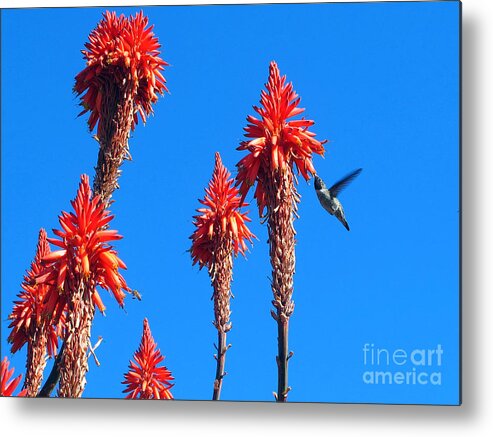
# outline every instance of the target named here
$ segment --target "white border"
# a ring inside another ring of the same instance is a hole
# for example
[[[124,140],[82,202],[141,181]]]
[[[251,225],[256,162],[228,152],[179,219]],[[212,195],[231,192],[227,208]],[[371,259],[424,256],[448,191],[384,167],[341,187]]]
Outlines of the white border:
[[[491,0],[463,0],[463,354],[463,407],[382,406],[354,405],[249,403],[177,402],[128,402],[120,400],[40,400],[0,399],[0,428],[3,435],[36,436],[80,435],[131,436],[169,435],[174,436],[246,436],[269,435],[279,437],[322,435],[327,436],[429,436],[434,435],[461,436],[489,436],[493,427],[493,277],[490,273],[492,268],[493,228],[493,137],[492,87],[493,21]],[[0,0],[0,7],[128,5],[191,4],[208,3],[195,0],[166,2],[160,1],[112,1]],[[215,0],[214,4],[234,2]],[[253,371],[250,383],[254,383],[255,376]],[[250,0],[245,0],[241,3],[257,3]]]

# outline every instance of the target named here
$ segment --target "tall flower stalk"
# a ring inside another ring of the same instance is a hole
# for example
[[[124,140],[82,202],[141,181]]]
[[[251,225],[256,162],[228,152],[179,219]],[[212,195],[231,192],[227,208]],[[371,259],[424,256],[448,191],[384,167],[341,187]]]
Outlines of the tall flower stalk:
[[[269,250],[272,269],[272,279],[271,286],[274,298],[272,302],[276,311],[270,311],[278,326],[278,354],[276,358],[278,369],[278,387],[276,397],[277,402],[285,402],[290,388],[288,384],[288,361],[291,356],[288,340],[289,320],[294,310],[293,291],[293,278],[295,270],[295,235],[294,222],[300,197],[296,189],[294,168],[307,180],[315,173],[312,158],[313,153],[323,155],[325,141],[321,142],[315,139],[315,134],[307,129],[315,123],[305,118],[287,121],[305,111],[299,107],[300,100],[291,83],[286,83],[286,76],[281,76],[276,62],[271,62],[266,90],[261,92],[260,107],[253,106],[260,118],[248,116],[245,136],[249,139],[242,142],[237,150],[245,150],[249,153],[238,162],[237,183],[243,200],[252,185],[256,184],[254,196],[257,201],[260,217],[267,220],[269,241]]]
[[[230,319],[230,305],[233,262],[233,253],[236,257],[240,253],[244,256],[247,249],[246,240],[252,242],[254,236],[245,224],[250,220],[245,213],[240,212],[241,199],[228,170],[222,163],[219,153],[215,153],[215,165],[211,181],[205,191],[205,198],[198,201],[205,206],[196,210],[201,214],[194,217],[195,232],[190,237],[192,241],[191,253],[193,265],[198,263],[200,268],[207,267],[213,289],[214,312],[215,318],[213,324],[217,330],[218,336],[216,362],[216,373],[213,388],[213,400],[219,400],[225,371],[225,362],[226,352],[228,348],[226,337],[232,326]]]
[[[124,160],[131,159],[128,142],[131,130],[135,129],[139,115],[144,123],[149,115],[153,113],[152,105],[157,102],[158,96],[167,92],[166,81],[162,73],[168,64],[159,57],[160,44],[152,31],[153,26],[148,27],[148,18],[141,12],[128,18],[123,15],[117,16],[115,12],[105,11],[102,19],[91,33],[82,53],[87,65],[75,78],[74,92],[80,97],[83,109],[79,116],[89,112],[88,125],[91,132],[97,127],[96,139],[100,145],[93,187],[94,193],[107,208],[110,204],[114,190],[119,187],[118,180]],[[66,349],[64,344],[55,362],[47,383],[41,392],[48,397],[60,377],[61,362]]]
[[[40,229],[36,254],[30,269],[26,274],[21,285],[22,289],[18,296],[19,300],[15,301],[13,310],[9,317],[11,322],[8,328],[12,329],[8,339],[11,344],[11,352],[15,353],[27,344],[26,374],[23,386],[28,397],[35,397],[39,392],[48,356],[52,357],[56,354],[58,343],[58,337],[62,335],[64,320],[63,314],[55,325],[52,320],[43,310],[43,302],[50,286],[48,284],[33,285],[33,280],[41,273],[42,267],[41,259],[50,254],[50,249],[45,229]]]
[[[102,313],[106,309],[96,288],[98,286],[111,292],[121,307],[125,296],[124,290],[131,291],[118,270],[126,268],[125,264],[119,259],[116,252],[107,242],[123,238],[114,230],[104,229],[113,218],[105,208],[98,195],[92,197],[88,176],[82,175],[76,198],[71,202],[74,209],[72,213],[62,212],[59,220],[62,230],[52,230],[61,239],[49,238],[48,241],[62,249],[50,253],[42,258],[43,269],[35,279],[35,284],[39,286],[45,284],[50,286],[44,301],[44,311],[48,314],[53,315],[55,324],[67,310],[64,339],[64,352],[61,356],[59,393],[59,397],[80,397],[86,385],[85,375],[88,369],[88,351],[90,339],[90,330],[96,306]]]
[[[131,131],[137,124],[139,115],[143,122],[153,111],[152,106],[158,99],[158,94],[163,95],[167,90],[162,72],[168,64],[159,57],[160,44],[152,31],[153,26],[148,27],[148,18],[141,12],[128,18],[122,15],[117,16],[115,12],[106,11],[103,18],[89,36],[89,41],[82,52],[87,65],[75,78],[74,92],[81,97],[82,114],[89,112],[88,124],[91,131],[97,126],[96,138],[100,147],[93,188],[95,193],[100,195],[103,202],[108,205],[114,191],[118,186],[120,167],[125,159],[130,159],[128,141]]]
[[[159,365],[164,359],[152,335],[147,318],[145,318],[143,324],[143,333],[140,345],[134,356],[134,361],[130,360],[129,370],[124,376],[123,384],[128,387],[122,392],[127,394],[126,399],[173,399],[170,389],[174,386],[171,382],[174,379],[171,373],[165,366]]]

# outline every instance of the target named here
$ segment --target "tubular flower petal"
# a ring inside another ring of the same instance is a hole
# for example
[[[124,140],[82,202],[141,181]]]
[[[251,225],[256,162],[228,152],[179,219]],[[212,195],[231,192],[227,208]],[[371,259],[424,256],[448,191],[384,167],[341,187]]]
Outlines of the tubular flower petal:
[[[210,267],[213,260],[213,253],[218,241],[225,238],[233,242],[233,251],[235,255],[245,254],[245,240],[252,241],[255,236],[251,233],[246,224],[250,220],[245,213],[240,212],[241,201],[237,189],[234,185],[234,180],[230,178],[230,174],[222,163],[219,153],[215,153],[215,165],[211,181],[206,189],[204,199],[198,201],[206,207],[196,210],[201,214],[193,217],[196,228],[190,238],[192,241],[191,254],[194,266],[197,262],[201,268],[205,266]]]
[[[48,355],[52,357],[56,354],[58,343],[58,338],[63,328],[63,318],[53,325],[49,319],[47,323],[43,323],[43,302],[49,290],[52,286],[48,284],[35,284],[35,279],[43,271],[42,258],[53,256],[58,256],[57,252],[50,252],[46,231],[42,228],[39,233],[36,255],[29,271],[28,270],[21,285],[22,290],[18,295],[19,300],[14,301],[14,306],[12,312],[9,316],[10,322],[9,326],[12,330],[7,340],[12,344],[10,352],[14,353],[21,349],[27,342],[33,342],[34,337],[41,335],[47,336],[47,347]]]
[[[131,360],[129,366],[129,370],[124,376],[123,384],[128,386],[122,393],[129,393],[125,398],[132,399],[174,399],[170,391],[174,384],[169,381],[175,380],[170,371],[164,366],[158,366],[164,359],[153,338],[150,329],[147,318],[145,318],[143,324],[143,333],[140,346],[134,355],[135,362]]]
[[[82,114],[90,112],[88,123],[91,131],[99,121],[104,110],[104,102],[107,97],[104,85],[115,85],[117,89],[124,90],[130,84],[133,97],[134,109],[133,130],[137,121],[137,112],[145,123],[146,119],[153,111],[151,105],[157,101],[158,95],[163,95],[167,90],[162,72],[168,64],[159,57],[160,44],[152,31],[153,26],[148,27],[148,18],[144,16],[142,11],[128,18],[123,15],[117,16],[115,12],[105,11],[102,19],[88,37],[89,41],[85,44],[86,50],[82,51],[87,66],[76,77],[74,92],[81,97]]]
[[[50,286],[44,301],[44,312],[50,315],[61,314],[74,289],[82,278],[89,287],[94,304],[102,310],[104,306],[99,295],[94,293],[97,285],[110,291],[121,307],[125,296],[122,290],[130,291],[124,279],[117,270],[124,265],[108,242],[122,238],[115,230],[100,230],[109,223],[113,217],[100,201],[99,195],[92,198],[88,175],[82,175],[78,191],[75,199],[71,203],[74,209],[73,213],[62,212],[58,219],[63,230],[53,230],[60,239],[51,239],[49,241],[62,249],[46,255],[41,258],[42,268],[35,277],[36,286],[45,285]]]
[[[299,108],[300,99],[294,90],[292,83],[286,83],[286,76],[281,76],[276,63],[271,61],[266,91],[261,92],[260,107],[253,107],[260,117],[247,116],[248,125],[245,129],[245,135],[248,139],[241,143],[237,150],[248,150],[248,154],[240,160],[238,164],[237,184],[243,201],[251,186],[257,181],[257,186],[254,196],[257,200],[260,216],[268,204],[263,183],[267,176],[279,170],[283,171],[288,167],[292,170],[294,165],[298,171],[307,181],[315,172],[312,160],[312,153],[323,155],[325,151],[323,146],[327,141],[319,141],[315,139],[315,134],[307,130],[315,123],[311,120],[302,119],[287,121],[291,118],[304,112],[304,108]]]
[[[11,380],[14,373],[15,369],[13,368],[9,370],[9,362],[6,356],[1,362],[0,369],[0,396],[8,397],[12,396],[14,392],[22,378],[22,374],[18,376]],[[27,390],[22,390],[17,396],[22,397],[26,395]]]

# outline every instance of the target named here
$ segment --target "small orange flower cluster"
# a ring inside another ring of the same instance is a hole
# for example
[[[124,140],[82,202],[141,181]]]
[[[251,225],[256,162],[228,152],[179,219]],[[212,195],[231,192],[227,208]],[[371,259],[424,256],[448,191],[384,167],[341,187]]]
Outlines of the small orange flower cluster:
[[[223,236],[231,238],[233,242],[233,249],[235,256],[240,252],[243,256],[247,248],[245,240],[252,242],[254,236],[247,227],[245,222],[251,221],[245,213],[240,213],[241,200],[238,194],[238,190],[234,187],[234,180],[230,178],[230,174],[222,163],[219,153],[215,153],[215,165],[212,178],[208,186],[205,190],[206,194],[204,199],[198,201],[206,207],[197,209],[200,215],[194,216],[195,231],[190,238],[192,242],[191,254],[194,266],[198,262],[200,267],[209,266],[212,261],[216,240]]]
[[[238,169],[237,179],[241,196],[245,198],[251,186],[257,181],[256,191],[254,196],[257,200],[260,215],[267,205],[267,201],[264,184],[267,176],[279,170],[284,171],[288,166],[292,169],[294,165],[307,181],[315,172],[312,160],[312,153],[323,155],[325,151],[323,145],[326,141],[321,142],[315,139],[315,134],[307,130],[315,121],[303,119],[287,121],[288,119],[304,112],[304,108],[299,108],[300,99],[294,90],[292,83],[286,84],[286,76],[281,76],[276,63],[271,61],[269,78],[266,87],[267,91],[261,90],[261,107],[253,106],[254,110],[260,115],[260,120],[252,116],[247,116],[248,126],[244,128],[246,137],[254,139],[242,142],[237,150],[248,150],[249,154],[242,158],[237,165]]]
[[[0,396],[4,396],[7,397],[12,396],[19,383],[22,378],[22,374],[11,380],[14,373],[15,369],[13,368],[9,370],[9,360],[5,356],[0,365]],[[24,389],[16,396],[22,397],[26,395],[27,391],[28,390]]]
[[[131,91],[135,109],[132,129],[138,122],[137,111],[145,124],[146,117],[153,112],[151,104],[156,102],[158,98],[157,94],[163,95],[167,91],[165,79],[161,73],[168,64],[159,57],[160,44],[152,31],[153,26],[148,27],[148,18],[144,16],[142,12],[128,18],[123,15],[118,17],[115,12],[106,11],[103,18],[89,36],[89,42],[85,44],[87,50],[82,51],[87,63],[86,68],[77,75],[74,90],[79,96],[86,92],[81,98],[81,105],[84,109],[80,115],[91,112],[88,122],[90,130],[94,128],[100,119],[105,97],[104,85],[113,85],[120,91],[127,89],[126,85],[131,84]]]
[[[42,258],[43,270],[40,275],[36,277],[36,284],[47,284],[51,286],[45,300],[45,311],[49,314],[54,314],[57,321],[63,311],[72,291],[77,287],[81,280],[89,287],[94,304],[103,312],[105,308],[95,286],[99,286],[110,291],[122,307],[125,294],[122,290],[130,291],[124,279],[119,272],[119,268],[126,269],[125,264],[121,261],[116,252],[107,242],[123,238],[114,230],[103,229],[114,218],[100,201],[99,195],[91,198],[92,194],[87,175],[83,175],[75,200],[71,202],[75,213],[62,212],[59,221],[63,230],[53,230],[54,234],[62,239],[49,238],[46,240],[62,249],[50,253]]]
[[[128,386],[122,393],[128,393],[126,399],[174,399],[170,391],[174,384],[169,382],[174,379],[170,371],[164,366],[158,366],[164,359],[152,336],[149,325],[148,320],[144,318],[143,327],[143,333],[140,346],[134,355],[135,362],[131,360],[129,366],[129,370],[124,376],[123,384]]]
[[[31,265],[31,269],[27,272],[21,285],[22,289],[18,296],[19,300],[15,301],[13,310],[9,317],[12,320],[9,326],[12,330],[8,338],[8,342],[12,343],[11,352],[15,353],[33,338],[37,327],[41,326],[43,322],[42,318],[43,314],[43,303],[49,289],[48,284],[41,284],[37,285],[33,284],[36,278],[41,272],[43,268],[41,260],[50,253],[50,249],[47,239],[47,235],[45,229],[40,229],[36,254],[34,260]],[[48,355],[52,357],[56,354],[58,345],[58,337],[62,336],[62,331],[64,323],[63,315],[58,324],[46,323],[47,349]]]

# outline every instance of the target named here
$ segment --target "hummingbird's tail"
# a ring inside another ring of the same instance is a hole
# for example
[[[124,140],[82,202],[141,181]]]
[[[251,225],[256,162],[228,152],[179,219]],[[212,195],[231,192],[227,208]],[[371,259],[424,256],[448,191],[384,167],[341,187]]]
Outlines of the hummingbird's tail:
[[[348,231],[350,231],[349,225],[348,224],[345,218],[343,216],[341,219],[341,222]]]

